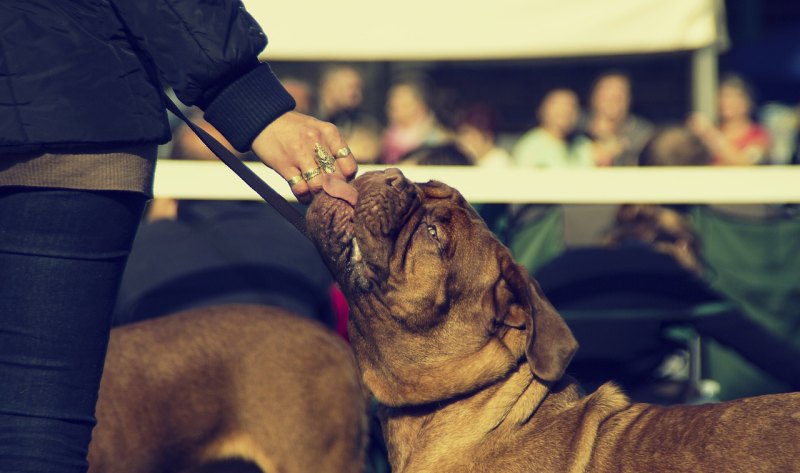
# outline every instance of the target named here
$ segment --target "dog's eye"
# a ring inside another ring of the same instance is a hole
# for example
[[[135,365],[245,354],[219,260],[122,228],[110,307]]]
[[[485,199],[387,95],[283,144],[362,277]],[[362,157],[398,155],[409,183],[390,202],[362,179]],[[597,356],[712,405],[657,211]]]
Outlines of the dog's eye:
[[[427,231],[429,235],[430,236],[434,239],[438,241],[438,234],[437,229],[436,227],[432,225],[428,225],[427,227]]]

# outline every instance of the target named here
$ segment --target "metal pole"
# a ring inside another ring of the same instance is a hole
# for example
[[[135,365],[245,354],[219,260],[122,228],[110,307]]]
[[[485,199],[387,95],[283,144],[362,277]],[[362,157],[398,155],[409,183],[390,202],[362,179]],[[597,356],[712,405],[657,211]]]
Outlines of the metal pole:
[[[719,79],[718,74],[718,53],[727,49],[729,41],[726,22],[725,5],[724,0],[707,0],[713,8],[716,33],[716,40],[706,47],[694,51],[691,62],[692,86],[692,111],[702,112],[714,122],[717,118],[717,92]]]
[[[718,59],[716,44],[695,51],[692,56],[692,111],[701,112],[713,121],[716,121],[717,114]]]

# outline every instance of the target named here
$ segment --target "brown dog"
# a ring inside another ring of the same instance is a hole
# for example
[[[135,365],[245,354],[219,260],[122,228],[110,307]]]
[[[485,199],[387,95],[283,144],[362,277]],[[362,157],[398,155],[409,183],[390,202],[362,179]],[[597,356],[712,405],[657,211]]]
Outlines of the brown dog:
[[[663,206],[648,204],[625,204],[618,207],[613,226],[603,240],[603,246],[613,247],[638,242],[647,245],[655,251],[665,254],[671,257],[686,270],[701,278],[704,268],[701,255],[701,245],[698,237],[685,216],[672,209]]]
[[[339,337],[317,323],[276,308],[257,306],[224,306],[195,310],[113,329],[97,409],[97,422],[89,452],[90,473],[148,473],[185,471],[210,461],[227,458],[242,458],[254,462],[264,473],[361,472],[366,441],[366,405],[351,350]]]
[[[774,395],[714,405],[669,407],[633,404],[614,385],[605,385],[588,396],[581,395],[575,381],[562,374],[578,346],[567,326],[522,267],[513,262],[508,250],[500,244],[458,192],[442,183],[412,184],[397,170],[364,174],[354,182],[360,197],[355,207],[326,195],[315,198],[307,217],[310,230],[352,305],[349,332],[363,381],[385,407],[382,422],[394,472],[778,472],[800,471],[800,394]]]

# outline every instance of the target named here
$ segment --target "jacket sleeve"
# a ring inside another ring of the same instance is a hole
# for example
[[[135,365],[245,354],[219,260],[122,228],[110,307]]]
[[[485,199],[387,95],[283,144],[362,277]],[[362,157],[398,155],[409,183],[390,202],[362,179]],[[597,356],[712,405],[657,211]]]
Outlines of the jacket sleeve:
[[[246,11],[240,0],[110,0],[121,20],[126,26],[134,42],[150,56],[163,79],[173,88],[178,98],[188,105],[197,105],[205,110],[205,119],[213,125],[240,151],[247,150],[258,133],[276,118],[295,107],[294,101],[280,83],[266,63],[259,63],[257,57],[267,44],[267,38],[258,24]]]

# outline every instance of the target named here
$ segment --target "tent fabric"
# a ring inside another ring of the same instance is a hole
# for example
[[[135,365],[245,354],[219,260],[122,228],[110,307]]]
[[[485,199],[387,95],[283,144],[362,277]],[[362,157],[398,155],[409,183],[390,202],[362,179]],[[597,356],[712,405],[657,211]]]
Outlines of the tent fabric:
[[[693,226],[701,238],[704,258],[712,269],[713,286],[741,305],[753,324],[757,324],[773,336],[781,339],[790,346],[800,349],[800,311],[796,310],[800,302],[800,283],[797,276],[800,272],[800,217],[789,214],[781,218],[772,217],[757,219],[731,215],[701,205],[692,211]],[[736,352],[714,342],[706,344],[705,361],[710,377],[720,382],[722,387],[720,398],[724,400],[769,393],[790,391],[791,387],[772,377]],[[752,337],[751,344],[757,340],[755,331],[749,330],[739,333],[743,329],[734,325],[727,328],[728,334],[717,335],[720,342],[736,345],[736,341],[727,339],[732,336]],[[793,365],[792,369],[797,370],[798,362],[795,357],[786,357],[781,362]]]
[[[700,49],[724,40],[724,32],[719,23],[721,2],[717,0],[566,0],[555,2],[544,0],[496,0],[489,2],[410,0],[394,4],[364,0],[284,2],[245,0],[245,7],[265,29],[270,40],[264,56],[270,60],[384,60],[501,59],[563,57],[663,52]]]
[[[559,206],[552,206],[530,205],[518,210],[511,218],[503,238],[504,242],[509,248],[515,260],[522,265],[532,273],[565,250],[563,219],[563,208]]]
[[[793,340],[800,348],[800,313],[797,309],[800,305],[800,220],[799,216],[790,214],[782,217],[748,218],[727,214],[706,206],[695,207],[691,216],[694,227],[701,239],[703,256],[713,271],[713,285],[722,292],[741,303],[750,315],[776,333]]]

